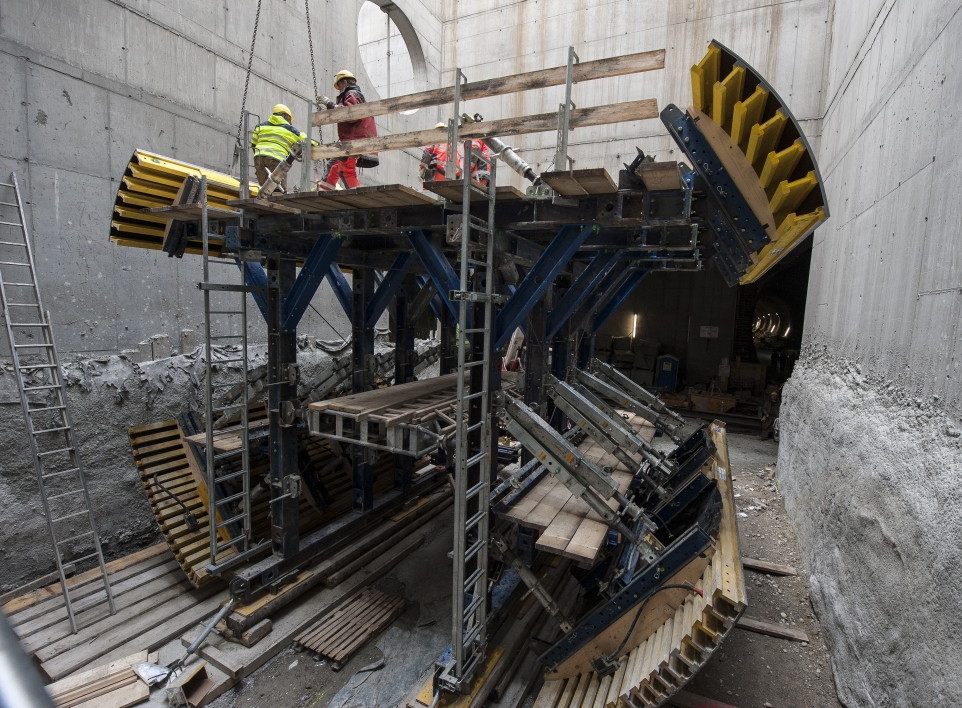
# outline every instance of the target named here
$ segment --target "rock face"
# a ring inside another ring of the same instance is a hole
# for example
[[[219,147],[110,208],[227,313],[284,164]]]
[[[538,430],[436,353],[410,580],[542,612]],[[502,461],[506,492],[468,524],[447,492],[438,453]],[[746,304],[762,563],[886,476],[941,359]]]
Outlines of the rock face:
[[[64,365],[73,422],[106,557],[114,558],[161,540],[135,467],[126,431],[132,427],[173,418],[185,411],[203,412],[205,365],[199,348],[187,354],[135,364],[124,356],[85,359]],[[52,545],[43,514],[37,481],[12,366],[5,362],[0,365],[0,398],[5,414],[0,417],[0,507],[3,521],[0,526],[0,592],[15,587],[27,580],[55,569]],[[302,337],[298,354],[302,382],[309,380],[331,361],[332,355],[349,351],[349,344],[329,345]],[[248,349],[249,370],[266,362],[266,347]],[[215,371],[215,380],[237,380],[237,371]],[[386,341],[375,346],[378,353],[391,351]],[[215,352],[215,359],[236,357],[236,353]],[[436,375],[436,368],[424,372],[421,377]],[[427,343],[418,341],[419,351]]]
[[[839,698],[847,706],[909,706],[962,705],[962,654],[956,647],[962,625],[957,589],[962,581],[962,491],[958,479],[962,464],[962,432],[957,417],[951,421],[931,395],[926,401],[903,389],[900,381],[864,374],[859,365],[827,355],[823,349],[809,346],[785,388],[780,422],[781,440],[778,464],[778,479],[809,570],[812,596],[833,660]]]

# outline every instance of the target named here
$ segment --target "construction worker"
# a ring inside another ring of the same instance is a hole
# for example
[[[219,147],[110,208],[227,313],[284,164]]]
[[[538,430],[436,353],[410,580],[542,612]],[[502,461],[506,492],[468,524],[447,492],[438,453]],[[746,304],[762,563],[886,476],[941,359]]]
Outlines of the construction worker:
[[[288,157],[294,144],[307,139],[307,135],[293,127],[293,118],[290,110],[286,105],[278,104],[272,108],[272,114],[268,120],[257,125],[254,129],[251,140],[251,146],[254,151],[254,164],[258,184],[263,185],[276,166]],[[286,192],[286,175],[279,180],[281,186]]]
[[[339,94],[335,102],[324,95],[318,100],[329,109],[362,104],[366,101],[357,84],[356,77],[347,69],[341,71],[335,76],[334,85]],[[348,188],[360,187],[356,172],[359,161],[357,155],[336,159],[331,165],[326,176],[317,186],[323,190],[334,190],[340,176]],[[338,137],[341,142],[376,137],[378,133],[373,116],[352,121],[338,122]],[[378,161],[376,154],[361,155],[360,167],[375,167]]]
[[[490,179],[490,167],[488,162],[484,162],[477,157],[480,156],[486,159],[490,159],[490,152],[486,144],[481,139],[476,139],[472,141],[472,155],[471,174],[472,180],[478,181],[487,187]]]
[[[440,181],[446,181],[445,169],[448,156],[448,146],[446,142],[425,147],[421,158],[420,175],[423,182]],[[456,160],[456,169],[458,173],[455,178],[460,176],[461,155],[459,150]],[[445,123],[439,121],[434,128],[443,129],[447,127]]]

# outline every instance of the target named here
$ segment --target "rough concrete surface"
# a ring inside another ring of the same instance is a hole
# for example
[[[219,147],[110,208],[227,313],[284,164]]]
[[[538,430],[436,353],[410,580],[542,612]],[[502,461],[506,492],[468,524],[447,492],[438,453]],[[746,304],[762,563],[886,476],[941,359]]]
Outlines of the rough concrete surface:
[[[903,380],[885,377],[856,362],[830,356],[823,349],[809,346],[786,386],[780,421],[782,441],[778,468],[787,508],[796,527],[810,577],[813,602],[820,617],[835,666],[839,696],[846,707],[943,706],[962,705],[962,658],[956,639],[962,629],[957,590],[962,580],[962,520],[957,513],[962,504],[957,472],[962,466],[962,428],[957,415],[948,415],[936,397],[923,398]]]
[[[105,553],[109,560],[161,540],[140,481],[130,449],[127,430],[132,427],[170,419],[186,411],[203,412],[205,364],[199,348],[187,354],[136,364],[122,355],[82,360],[63,365],[76,436]],[[10,362],[0,362],[0,447],[5,453],[0,469],[0,502],[4,510],[4,522],[0,527],[0,565],[4,570],[0,592],[54,569],[53,551],[45,521],[15,377]],[[307,380],[329,363],[333,352],[346,349],[343,343],[327,344],[301,337],[298,355],[302,382]],[[250,369],[266,362],[266,347],[251,347],[248,365]],[[215,370],[215,381],[235,381],[239,370]],[[380,353],[389,350],[387,343],[380,341],[375,349]],[[215,350],[215,358],[230,358],[227,351]]]

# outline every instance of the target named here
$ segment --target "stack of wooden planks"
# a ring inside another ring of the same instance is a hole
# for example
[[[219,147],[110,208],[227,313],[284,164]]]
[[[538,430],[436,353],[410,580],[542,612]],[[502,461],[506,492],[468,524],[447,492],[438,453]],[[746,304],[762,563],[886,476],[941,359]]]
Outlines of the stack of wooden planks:
[[[526,527],[536,529],[541,532],[536,548],[556,554],[578,561],[591,562],[596,558],[609,528],[596,513],[582,500],[573,496],[557,478],[546,475],[518,499],[501,515]],[[613,456],[608,454],[589,436],[580,443],[579,449],[600,466],[610,465],[613,469],[612,476],[622,493],[626,491],[633,473]],[[629,414],[629,421],[636,430],[648,440],[653,437],[655,428],[642,418]],[[616,501],[610,504],[615,508]]]
[[[695,586],[702,594],[692,593],[668,618],[639,643],[629,644],[630,650],[623,656],[616,673],[601,678],[594,670],[563,678],[546,681],[535,703],[535,708],[617,708],[624,705],[649,707],[663,705],[696,674],[735,626],[746,607],[747,598],[738,544],[734,502],[724,426],[716,421],[710,428],[717,449],[712,465],[712,474],[721,493],[723,510],[715,552]]]
[[[38,663],[48,678],[58,680],[97,661],[113,661],[145,649],[153,650],[175,637],[196,622],[212,614],[220,603],[217,593],[225,586],[219,581],[195,590],[166,544],[162,543],[106,564],[117,611],[111,616],[102,590],[96,585],[83,585],[92,571],[78,575],[67,582],[77,590],[71,592],[79,632],[72,634],[59,583],[39,589],[5,604],[2,609],[21,641],[23,647]]]
[[[143,651],[61,680],[47,686],[47,691],[57,708],[127,708],[147,700],[149,696],[149,686],[135,674],[132,668],[136,664],[145,662],[154,663],[158,662],[158,653]]]
[[[136,465],[153,512],[168,544],[192,584],[199,587],[212,580],[204,568],[210,561],[206,486],[203,473],[195,455],[188,445],[184,431],[175,419],[129,429],[128,434]],[[319,511],[306,492],[302,495],[299,508],[300,533],[306,533],[350,510],[351,506],[351,471],[349,466],[343,465],[323,478],[331,502]],[[301,443],[319,471],[333,460],[335,454],[330,445],[305,433],[301,437]],[[270,533],[269,495],[265,494],[252,505],[254,538],[264,538]],[[389,455],[381,455],[374,467],[376,493],[392,487],[393,482],[393,458]],[[197,520],[199,526],[192,530],[185,521],[184,509],[153,481],[156,474],[158,482],[178,497]],[[269,460],[264,456],[252,456],[251,465],[252,480],[269,470]],[[267,414],[262,403],[252,409],[251,422],[255,423]]]
[[[405,611],[405,600],[368,587],[359,596],[336,611],[312,625],[294,639],[295,650],[306,650],[314,653],[316,659],[323,657],[332,661],[332,669],[338,671],[357,652]]]
[[[435,181],[423,183],[424,189],[455,203],[461,203],[463,199],[464,179],[455,180]],[[496,201],[516,201],[524,198],[525,194],[513,186],[496,186]],[[485,197],[477,191],[471,190],[469,199],[473,202],[483,200]],[[487,193],[487,188],[480,182],[472,179],[472,186],[477,190]]]
[[[541,179],[560,195],[567,197],[574,197],[613,194],[617,192],[617,185],[605,168],[591,168],[568,171],[548,172],[541,174]]]

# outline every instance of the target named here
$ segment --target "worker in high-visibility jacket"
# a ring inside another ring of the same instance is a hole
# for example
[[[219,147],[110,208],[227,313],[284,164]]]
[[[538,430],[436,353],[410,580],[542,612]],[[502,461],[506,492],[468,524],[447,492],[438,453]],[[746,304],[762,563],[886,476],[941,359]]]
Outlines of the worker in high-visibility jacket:
[[[490,181],[490,163],[480,160],[479,156],[486,160],[490,160],[490,151],[484,141],[476,138],[472,143],[471,175],[472,179],[478,181],[487,187]]]
[[[423,182],[440,181],[445,181],[447,178],[445,173],[448,156],[448,143],[442,143],[425,147],[421,158],[420,175]],[[451,178],[456,179],[460,177],[461,159],[461,152],[460,148],[456,157],[456,175]],[[445,123],[439,121],[434,128],[442,129],[447,127]]]
[[[288,157],[294,144],[307,139],[307,135],[293,127],[293,118],[290,110],[286,105],[278,104],[272,108],[272,114],[268,120],[259,124],[254,128],[251,140],[251,146],[254,151],[254,162],[256,177],[260,185],[264,184],[277,165]],[[286,174],[279,182],[286,192]]]
[[[360,187],[355,167],[373,167],[378,165],[378,158],[376,152],[357,156],[350,156],[337,159],[332,162],[326,175],[318,185],[321,190],[334,190],[340,177],[348,188]],[[342,107],[347,107],[364,103],[365,99],[357,83],[356,77],[346,69],[341,71],[335,76],[334,85],[339,94],[335,102],[324,95],[318,100],[330,110]],[[350,121],[337,122],[338,137],[341,142],[377,137],[377,129],[373,116]]]

